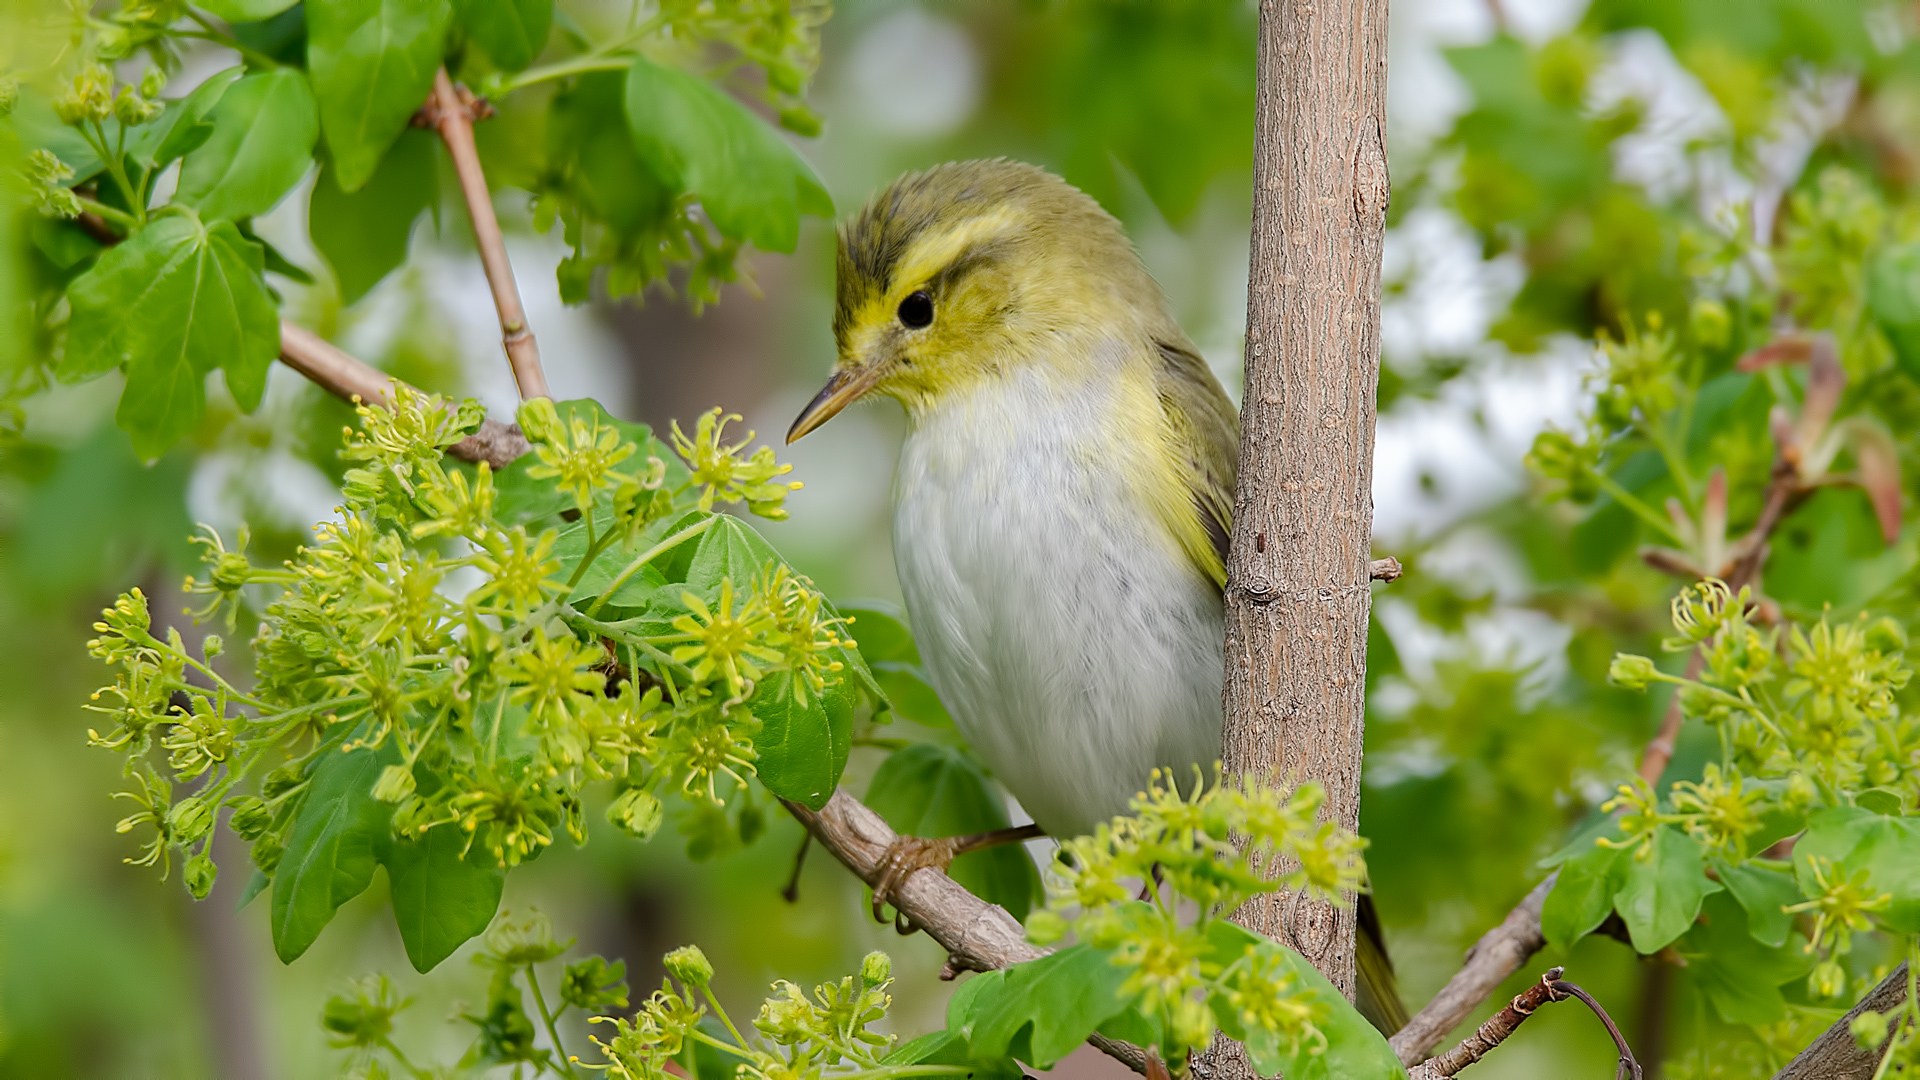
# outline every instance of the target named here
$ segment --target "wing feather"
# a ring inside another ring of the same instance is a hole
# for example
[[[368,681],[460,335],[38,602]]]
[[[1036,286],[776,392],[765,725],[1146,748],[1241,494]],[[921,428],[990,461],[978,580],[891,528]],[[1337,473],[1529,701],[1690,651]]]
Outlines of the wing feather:
[[[1183,458],[1183,477],[1193,505],[1212,547],[1211,558],[1195,557],[1201,568],[1217,585],[1224,587],[1239,439],[1237,410],[1205,362],[1187,341],[1156,341],[1161,362],[1156,369],[1156,388],[1171,437]]]

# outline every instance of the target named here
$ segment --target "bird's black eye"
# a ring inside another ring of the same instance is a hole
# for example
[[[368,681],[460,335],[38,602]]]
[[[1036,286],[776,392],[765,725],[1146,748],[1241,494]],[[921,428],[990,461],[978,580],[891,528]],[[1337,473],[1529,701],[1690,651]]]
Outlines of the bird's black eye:
[[[897,310],[899,321],[909,329],[921,329],[931,324],[934,316],[933,302],[928,293],[922,290],[913,292],[902,300]]]

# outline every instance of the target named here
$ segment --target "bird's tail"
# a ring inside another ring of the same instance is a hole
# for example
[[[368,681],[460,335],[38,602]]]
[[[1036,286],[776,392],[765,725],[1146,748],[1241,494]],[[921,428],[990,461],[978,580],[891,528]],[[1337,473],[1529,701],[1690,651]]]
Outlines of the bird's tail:
[[[1370,894],[1362,893],[1358,898],[1356,909],[1356,1006],[1363,1016],[1385,1035],[1391,1036],[1408,1023],[1409,1016],[1398,993],[1392,962],[1387,952],[1378,914]]]

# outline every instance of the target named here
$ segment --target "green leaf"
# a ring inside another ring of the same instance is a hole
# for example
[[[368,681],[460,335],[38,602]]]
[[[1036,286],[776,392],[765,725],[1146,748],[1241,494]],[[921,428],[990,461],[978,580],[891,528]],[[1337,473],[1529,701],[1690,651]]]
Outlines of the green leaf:
[[[1746,922],[1757,942],[1776,948],[1787,941],[1794,918],[1783,909],[1803,900],[1799,889],[1792,875],[1766,869],[1749,862],[1734,865],[1716,859],[1715,866],[1721,882],[1746,913]]]
[[[1778,1022],[1786,1017],[1785,1002],[1779,986],[1805,977],[1819,958],[1805,949],[1805,939],[1796,934],[1774,946],[1763,945],[1749,929],[1748,913],[1733,897],[1718,895],[1708,897],[1703,905],[1701,922],[1690,929],[1678,948],[1688,961],[1687,972],[1698,981],[1722,1019],[1731,1024],[1754,1025]]]
[[[357,191],[371,179],[381,159],[426,100],[442,57],[444,40],[452,12],[446,0],[311,0],[306,6],[308,33],[308,66],[318,100],[320,121],[342,191]]]
[[[1838,807],[1811,816],[1806,833],[1797,841],[1793,855],[1799,890],[1809,898],[1822,894],[1814,873],[1816,859],[1835,868],[1826,871],[1830,881],[1835,873],[1847,876],[1866,870],[1870,889],[1891,895],[1889,906],[1874,913],[1878,921],[1895,933],[1920,933],[1920,820],[1891,818],[1858,807]]]
[[[262,871],[256,867],[252,871],[235,905],[235,911],[243,910],[260,894],[266,891],[270,885],[272,879]]]
[[[1613,898],[1624,882],[1626,871],[1624,863],[1632,858],[1622,849],[1606,847],[1588,840],[1588,851],[1561,864],[1558,878],[1542,909],[1541,924],[1546,941],[1563,952],[1599,926],[1613,909]]]
[[[353,304],[407,259],[412,223],[434,203],[437,193],[435,137],[422,129],[404,131],[366,184],[352,194],[342,190],[334,166],[323,167],[312,188],[308,218],[310,238],[334,271],[344,303]]]
[[[898,1047],[881,1060],[882,1066],[917,1065],[943,1065],[970,1066],[968,1076],[974,1080],[1022,1080],[1025,1074],[1011,1058],[1003,1058],[983,1062],[973,1060],[967,1041],[963,1036],[949,1030],[939,1030],[928,1033]]]
[[[872,666],[875,679],[893,714],[928,728],[952,728],[954,723],[921,665],[894,661],[877,661]]]
[[[380,749],[345,752],[330,747],[319,756],[310,773],[311,786],[296,817],[293,831],[274,875],[271,917],[272,936],[277,956],[289,964],[307,950],[341,905],[369,887],[376,864],[376,852],[388,836],[392,806],[373,800],[371,790],[383,767],[400,760],[396,745],[390,738]]]
[[[204,143],[183,158],[175,203],[196,208],[203,220],[238,219],[267,212],[304,176],[312,162],[312,151],[319,134],[314,97],[303,71],[284,67],[243,78],[226,91],[209,115],[214,129]]]
[[[804,703],[797,691],[795,678],[791,672],[778,672],[762,680],[749,701],[749,710],[764,723],[753,739],[758,759],[755,769],[763,784],[775,794],[817,810],[827,804],[844,770],[851,747],[854,694],[846,679],[820,693],[807,686]]]
[[[965,750],[922,741],[891,753],[876,772],[862,801],[902,834],[927,838],[958,836],[1007,828],[1009,822],[1004,803],[990,783],[983,768]],[[1001,906],[1023,922],[1042,889],[1038,874],[1023,845],[1005,845],[959,856],[950,867],[950,875],[976,895]]]
[[[215,130],[209,116],[226,93],[245,73],[244,67],[234,66],[210,76],[183,98],[166,102],[166,109],[159,118],[135,130],[127,151],[129,158],[149,169],[160,167],[189,153],[207,141]]]
[[[1911,378],[1920,380],[1920,242],[1890,246],[1870,262],[1867,277],[1867,302],[1877,324],[1892,346],[1900,367]]]
[[[730,97],[700,77],[637,57],[627,74],[626,109],[637,150],[652,172],[666,183],[696,195],[714,224],[727,236],[746,240],[765,251],[792,252],[797,244],[800,214],[832,215],[832,201],[812,169],[774,129]]]
[[[752,528],[737,518],[722,514],[700,539],[685,580],[689,590],[709,600],[717,596],[723,581],[731,581],[736,597],[743,596],[769,564],[781,562],[777,552]]]
[[[606,597],[609,605],[656,617],[662,626],[638,635],[671,633],[663,625],[688,611],[681,598],[686,586],[675,582],[665,569],[677,562],[684,567],[687,552],[695,548],[698,535],[682,541],[658,555]],[[631,545],[611,544],[582,576],[574,592],[576,605],[605,594],[615,578],[625,572],[631,561],[673,535],[713,515],[696,510],[685,514],[664,518],[649,525]],[[588,551],[586,522],[580,521],[562,528],[553,552],[568,577]],[[602,533],[613,526],[611,513],[596,507],[596,529]],[[565,504],[568,509],[574,505],[569,496]]]
[[[1296,1050],[1286,1047],[1269,1033],[1245,1031],[1251,1066],[1261,1076],[1283,1075],[1288,1080],[1387,1080],[1407,1075],[1386,1039],[1319,971],[1295,951],[1221,918],[1208,927],[1211,961],[1225,965],[1244,955],[1249,946],[1264,956],[1278,957],[1292,974],[1301,995],[1322,1011],[1315,1023],[1327,1040],[1325,1052],[1313,1053],[1314,1046],[1303,1040]],[[1218,1020],[1227,1009],[1224,1002],[1211,1002]]]
[[[903,612],[893,605],[882,601],[855,600],[840,602],[839,611],[850,620],[849,633],[857,640],[861,654],[871,663],[896,662],[917,665],[922,661]]]
[[[1110,962],[1110,954],[1084,945],[1076,945],[1002,970],[999,980],[983,986],[971,1003],[960,1030],[967,1038],[971,1056],[979,1061],[1011,1056],[1043,1070],[1072,1052],[1102,1023],[1119,1013],[1128,1003],[1119,993],[1127,972]]]
[[[1634,949],[1645,956],[1655,953],[1683,935],[1692,924],[1705,896],[1721,891],[1721,886],[1704,876],[1704,858],[1698,843],[1684,832],[1670,825],[1657,828],[1650,857],[1644,860],[1629,856],[1624,863],[1625,871],[1622,888],[1614,895],[1614,905],[1626,924]]]
[[[199,6],[229,23],[251,22],[269,18],[293,6],[299,0],[199,0]]]
[[[418,972],[429,972],[467,940],[485,931],[498,908],[506,874],[486,853],[476,849],[468,859],[461,854],[470,836],[453,825],[433,828],[416,840],[402,840],[385,833],[375,852],[389,874],[393,911],[408,958]]]
[[[548,37],[553,15],[553,0],[454,0],[456,16],[469,35],[500,68],[511,71],[523,70],[539,55]]]
[[[225,368],[230,393],[247,412],[259,404],[268,366],[279,351],[278,313],[262,279],[264,260],[259,247],[246,241],[230,221],[206,227],[189,215],[166,216],[106,253],[68,289],[72,311],[65,355],[58,373],[63,381],[78,381],[124,365],[128,379],[115,417],[143,458],[155,457],[197,424],[204,409],[204,376],[216,368]]]

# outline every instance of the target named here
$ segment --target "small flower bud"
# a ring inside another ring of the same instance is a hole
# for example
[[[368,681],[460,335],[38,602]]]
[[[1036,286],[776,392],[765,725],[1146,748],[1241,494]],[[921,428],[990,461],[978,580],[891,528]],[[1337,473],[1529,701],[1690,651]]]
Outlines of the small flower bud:
[[[1062,916],[1048,908],[1030,913],[1025,928],[1027,940],[1036,945],[1050,945],[1064,938],[1068,930],[1068,924]]]
[[[1190,997],[1183,997],[1174,1003],[1172,1011],[1172,1035],[1183,1045],[1190,1048],[1206,1047],[1211,1041],[1214,1029],[1214,1016],[1204,1002]]]
[[[91,65],[75,75],[68,91],[55,99],[53,104],[56,114],[62,122],[70,126],[77,126],[91,121],[101,122],[113,115],[113,76],[110,69],[97,64]]]
[[[389,803],[399,803],[414,793],[416,780],[410,768],[399,763],[385,766],[372,791],[373,796],[377,801]]]
[[[668,953],[663,959],[663,965],[669,974],[684,985],[695,988],[704,988],[712,979],[713,971],[711,963],[701,950],[695,945],[687,945]]]
[[[230,801],[231,813],[228,826],[244,840],[251,842],[263,836],[272,823],[272,814],[263,801],[256,796],[241,796]]]
[[[779,113],[779,121],[782,127],[805,137],[816,137],[821,133],[822,124],[818,115],[804,105],[783,110]]]
[[[183,846],[191,844],[205,837],[212,827],[213,817],[211,808],[197,795],[183,800],[172,807],[167,816],[168,834],[173,841]]]
[[[1888,1024],[1886,1016],[1873,1010],[1865,1010],[1853,1018],[1849,1025],[1850,1032],[1856,1043],[1861,1049],[1870,1051],[1875,1050],[1885,1042],[1888,1036]]]
[[[250,854],[251,861],[262,873],[270,876],[274,873],[284,852],[284,848],[277,838],[270,836],[263,836],[253,844]]]
[[[1817,965],[1809,977],[1808,990],[1810,995],[1817,998],[1828,999],[1837,997],[1845,992],[1848,981],[1846,973],[1838,962],[1829,959]]]
[[[149,99],[156,99],[166,85],[167,77],[164,71],[157,67],[149,67],[143,76],[139,85],[139,92],[142,97]]]
[[[217,877],[217,868],[211,858],[204,854],[198,854],[187,860],[183,872],[183,878],[190,893],[197,900],[204,900],[209,895]]]
[[[219,657],[224,651],[224,640],[220,635],[210,634],[203,639],[202,646],[204,656],[209,660]]]
[[[535,398],[521,403],[518,412],[518,420],[523,432],[530,441],[548,444],[565,443],[566,431],[558,416],[554,403],[549,398]]]
[[[1690,316],[1692,334],[1701,345],[1715,349],[1724,347],[1729,339],[1731,328],[1731,318],[1725,305],[1715,300],[1701,298],[1694,301]]]
[[[1609,679],[1613,684],[1629,690],[1643,690],[1659,671],[1650,657],[1620,652],[1613,660],[1609,670]]]
[[[613,801],[606,813],[609,822],[637,839],[648,840],[656,833],[662,823],[664,812],[659,800],[645,790],[629,789]]]
[[[136,95],[131,87],[122,87],[113,101],[113,115],[124,126],[136,126],[147,122],[157,116],[165,107],[159,103],[148,101]]]
[[[873,951],[866,955],[861,965],[860,976],[864,988],[870,989],[887,983],[891,977],[891,959],[885,952]]]

